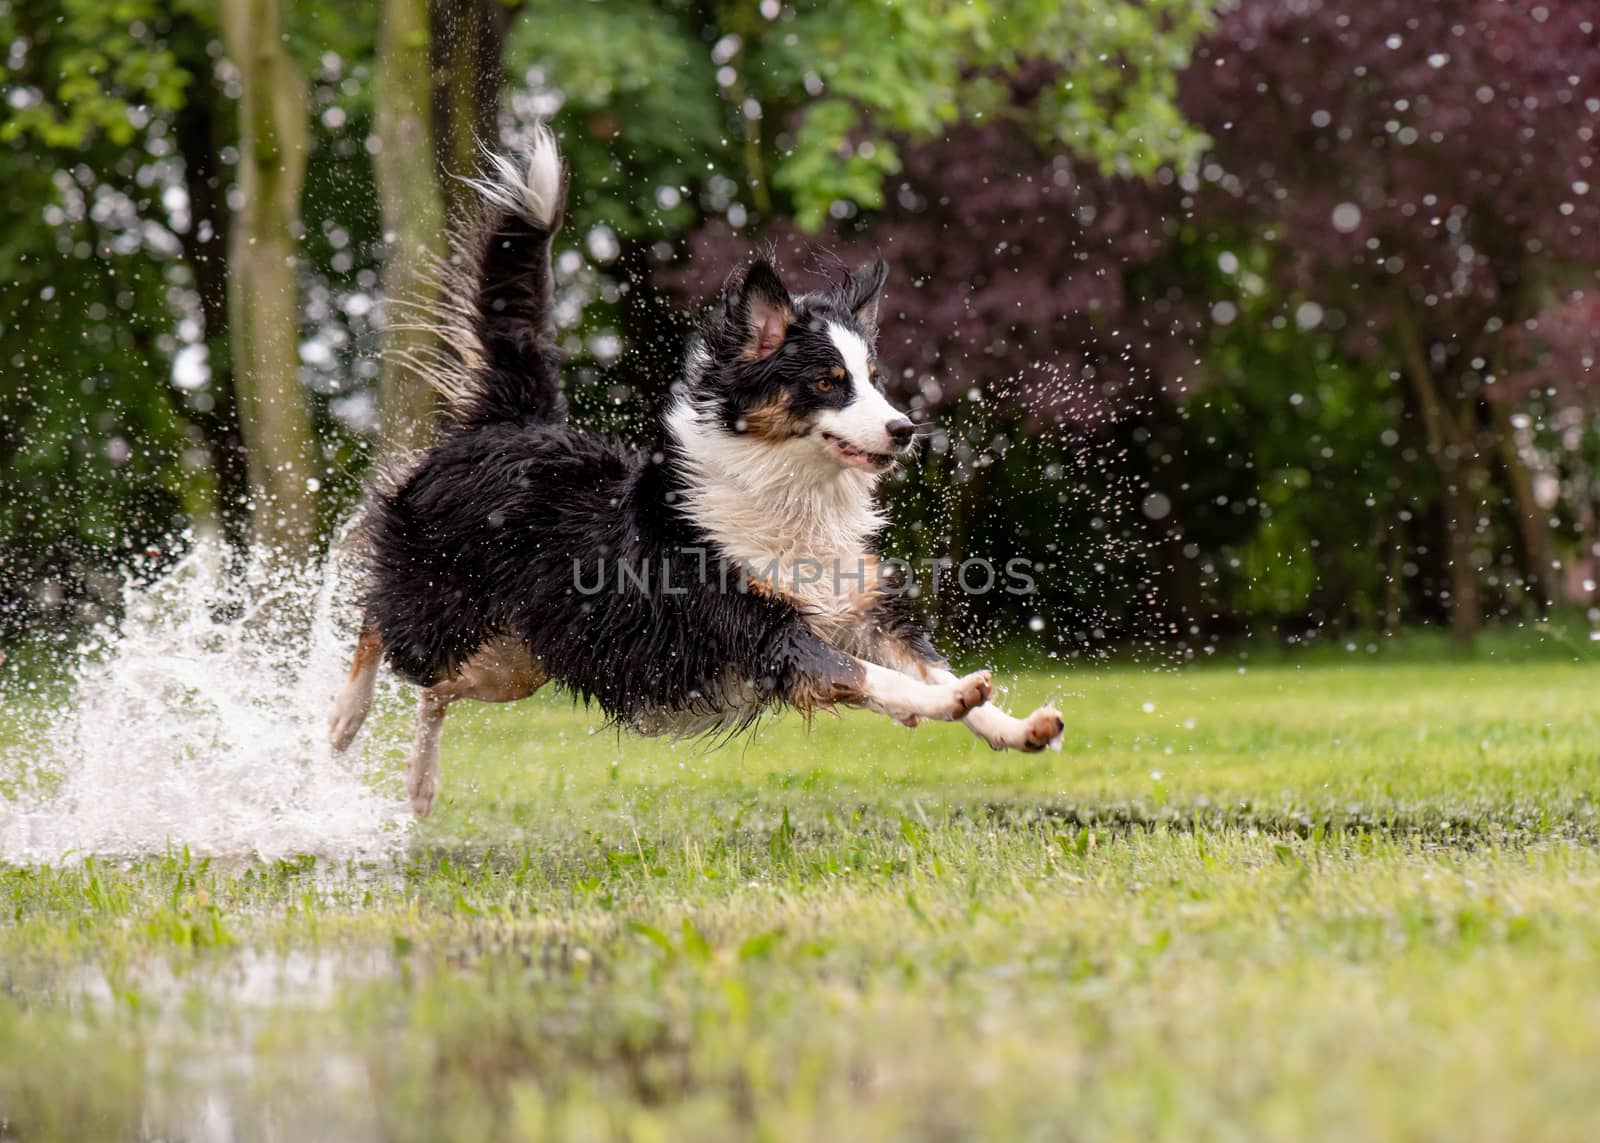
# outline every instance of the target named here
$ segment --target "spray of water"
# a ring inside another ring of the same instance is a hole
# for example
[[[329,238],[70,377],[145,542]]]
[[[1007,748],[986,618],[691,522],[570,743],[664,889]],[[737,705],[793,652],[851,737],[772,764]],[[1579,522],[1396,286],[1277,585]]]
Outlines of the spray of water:
[[[66,860],[92,855],[133,856],[185,845],[198,854],[278,856],[309,853],[334,858],[376,857],[398,845],[409,826],[397,779],[401,741],[378,716],[347,756],[334,756],[325,742],[325,717],[351,647],[351,620],[336,566],[306,574],[251,572],[244,587],[228,587],[218,546],[202,542],[156,583],[125,588],[123,621],[75,656],[65,697],[50,705],[15,742],[0,747],[0,778],[17,793],[0,799],[0,861],[19,864]],[[380,690],[376,715],[400,696]]]

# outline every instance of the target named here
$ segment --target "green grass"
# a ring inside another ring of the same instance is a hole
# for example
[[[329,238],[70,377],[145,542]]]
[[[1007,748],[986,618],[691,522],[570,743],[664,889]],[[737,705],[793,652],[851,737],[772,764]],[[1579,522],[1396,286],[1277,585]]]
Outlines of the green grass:
[[[898,728],[866,715],[784,721],[717,751],[621,738],[557,698],[451,714],[441,806],[393,868],[330,868],[312,861],[221,865],[176,854],[131,864],[0,871],[0,1135],[34,1138],[188,1137],[208,1124],[241,1138],[457,1139],[569,1137],[834,1139],[875,1137],[1589,1139],[1600,1133],[1600,850],[1600,665],[1350,655],[1160,672],[1130,668],[1013,679],[1014,705],[1056,697],[1068,719],[1066,750],[1037,757],[992,753],[955,727]]]

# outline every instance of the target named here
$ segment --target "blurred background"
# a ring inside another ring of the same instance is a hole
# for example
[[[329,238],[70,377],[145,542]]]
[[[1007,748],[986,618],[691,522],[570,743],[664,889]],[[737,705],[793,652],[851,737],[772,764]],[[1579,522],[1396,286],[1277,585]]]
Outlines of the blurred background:
[[[542,118],[558,131],[573,176],[569,221],[558,242],[560,313],[574,416],[626,439],[640,437],[677,374],[696,309],[737,261],[770,242],[794,291],[877,251],[892,265],[880,354],[895,397],[939,430],[888,489],[896,519],[885,546],[906,558],[1032,559],[1038,595],[930,595],[918,604],[950,633],[1023,637],[1063,658],[1131,645],[1189,658],[1250,635],[1292,642],[1431,624],[1468,643],[1485,624],[1523,622],[1559,609],[1600,630],[1600,170],[1600,16],[1591,0],[1236,0],[999,0],[835,3],[589,0],[0,0],[0,183],[0,641],[69,640],[116,613],[125,582],[150,580],[196,543],[314,558],[356,508],[373,459],[427,441],[431,395],[415,375],[437,350],[390,299],[429,296],[418,271],[443,256],[483,139],[512,147]]]

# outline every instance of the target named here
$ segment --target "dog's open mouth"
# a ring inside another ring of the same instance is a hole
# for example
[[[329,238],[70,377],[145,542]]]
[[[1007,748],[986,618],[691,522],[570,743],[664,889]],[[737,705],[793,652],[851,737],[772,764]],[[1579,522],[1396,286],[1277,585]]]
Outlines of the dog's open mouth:
[[[891,467],[894,462],[894,457],[887,454],[869,452],[854,445],[831,433],[824,431],[821,435],[823,442],[846,464],[871,470],[882,470]]]

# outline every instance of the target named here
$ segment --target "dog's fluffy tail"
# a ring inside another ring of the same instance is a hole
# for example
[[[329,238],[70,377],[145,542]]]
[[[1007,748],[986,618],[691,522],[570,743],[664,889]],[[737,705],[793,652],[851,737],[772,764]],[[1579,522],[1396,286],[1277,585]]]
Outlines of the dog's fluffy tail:
[[[481,199],[475,220],[456,237],[452,259],[440,272],[440,299],[423,321],[439,335],[444,350],[437,359],[416,362],[422,375],[442,394],[447,415],[462,428],[494,423],[562,420],[566,410],[559,386],[559,354],[555,345],[551,240],[561,221],[565,195],[564,168],[553,133],[541,124],[527,153],[517,158],[486,152],[481,177],[467,180]]]

